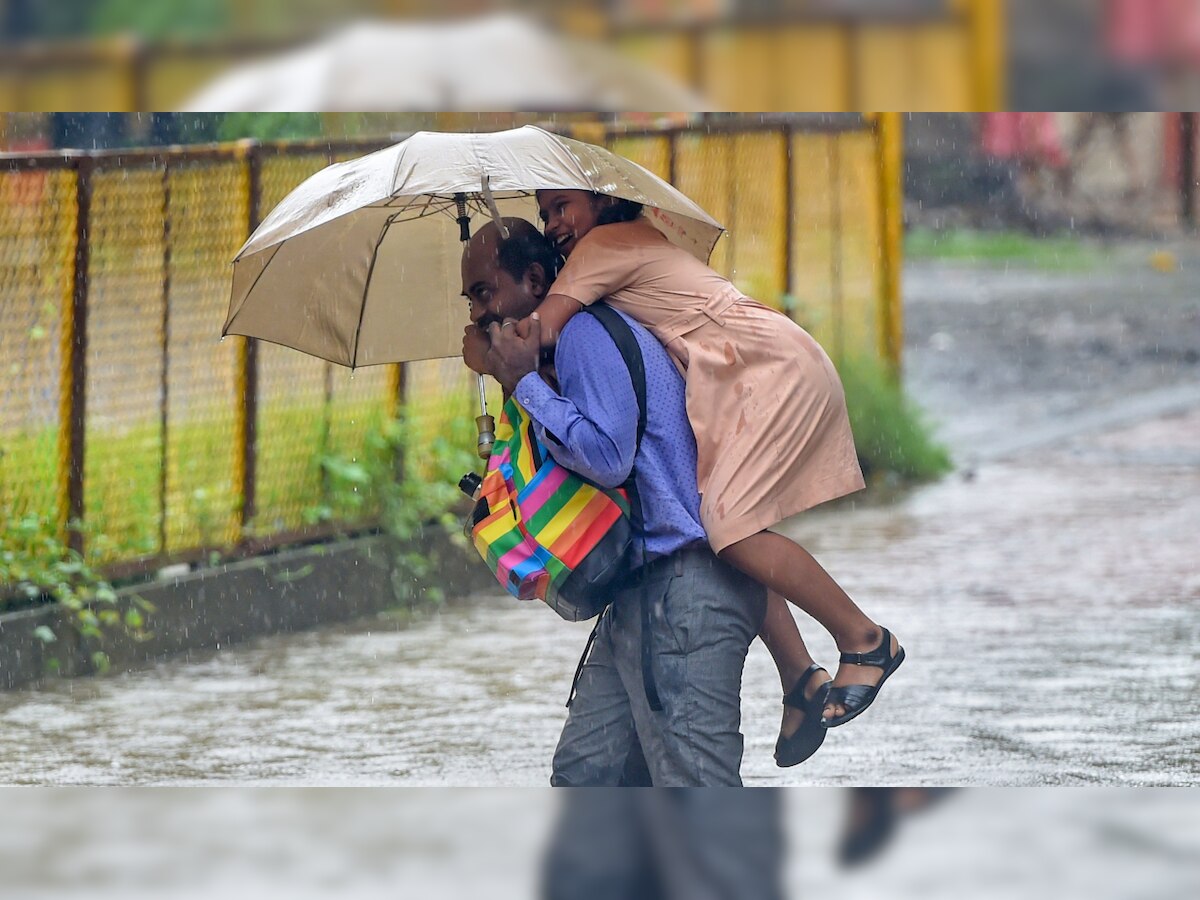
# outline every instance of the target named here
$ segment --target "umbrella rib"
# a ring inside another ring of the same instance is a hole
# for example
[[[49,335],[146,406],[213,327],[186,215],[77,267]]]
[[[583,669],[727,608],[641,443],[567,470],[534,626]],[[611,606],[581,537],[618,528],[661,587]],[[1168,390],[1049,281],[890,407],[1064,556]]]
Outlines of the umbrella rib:
[[[355,334],[350,366],[352,371],[357,367],[357,358],[360,342],[361,330],[365,314],[365,308],[369,289],[380,246],[392,224],[400,214],[401,210],[388,217],[381,231],[373,251],[369,268],[364,281],[364,286],[360,304],[360,312]]]
[[[418,212],[417,217],[418,219],[425,216],[436,198],[437,195],[429,194],[424,204]],[[438,210],[434,210],[435,214]]]
[[[404,205],[398,208],[396,214],[397,217],[414,208],[417,210],[416,219],[422,218],[429,213],[429,207],[439,198],[435,195],[426,193],[410,197],[405,201]],[[415,204],[419,197],[426,197],[424,205],[415,208]],[[394,208],[390,201],[383,208]],[[440,209],[433,209],[432,214],[443,211]]]

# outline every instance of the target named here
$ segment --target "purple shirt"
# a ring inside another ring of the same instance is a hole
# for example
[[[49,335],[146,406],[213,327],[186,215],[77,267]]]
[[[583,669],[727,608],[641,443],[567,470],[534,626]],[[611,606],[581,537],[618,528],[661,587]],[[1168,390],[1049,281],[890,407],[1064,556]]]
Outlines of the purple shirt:
[[[582,312],[572,317],[561,332],[555,353],[555,366],[561,394],[554,391],[534,372],[521,378],[514,395],[534,420],[536,434],[559,464],[607,489],[623,484],[636,461],[636,486],[642,507],[647,556],[652,559],[708,542],[700,519],[696,472],[696,444],[686,412],[684,382],[662,346],[645,328],[621,313],[633,331],[642,353],[646,372],[647,425],[635,458],[638,405],[629,371],[617,347],[602,324],[592,316]]]

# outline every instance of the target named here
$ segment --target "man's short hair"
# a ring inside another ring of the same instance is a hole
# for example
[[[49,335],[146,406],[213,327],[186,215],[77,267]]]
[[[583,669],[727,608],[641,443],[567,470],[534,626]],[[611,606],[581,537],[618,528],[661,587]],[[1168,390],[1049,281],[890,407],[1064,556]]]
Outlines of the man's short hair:
[[[527,228],[510,227],[510,237],[500,241],[497,252],[497,261],[500,267],[510,274],[516,281],[520,281],[533,263],[539,263],[545,272],[548,283],[553,281],[558,272],[560,257],[549,240],[531,225]]]

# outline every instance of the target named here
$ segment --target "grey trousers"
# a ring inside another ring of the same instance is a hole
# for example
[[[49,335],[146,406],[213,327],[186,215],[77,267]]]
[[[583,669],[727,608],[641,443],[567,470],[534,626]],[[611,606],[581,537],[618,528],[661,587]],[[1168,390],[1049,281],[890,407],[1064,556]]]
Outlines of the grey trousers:
[[[640,751],[653,786],[739,786],[743,741],[740,731],[740,690],[746,651],[762,625],[767,596],[764,587],[725,564],[707,549],[682,551],[648,566],[646,579],[619,592],[601,620],[592,651],[580,675],[575,697],[554,756],[552,786],[615,786],[629,783],[626,764]],[[651,666],[663,710],[652,711],[644,688],[641,643],[643,591],[651,606]]]
[[[685,789],[668,791],[578,790],[561,792],[561,810],[542,861],[541,896],[544,900],[782,900],[786,842],[782,817],[782,793],[775,789]]]

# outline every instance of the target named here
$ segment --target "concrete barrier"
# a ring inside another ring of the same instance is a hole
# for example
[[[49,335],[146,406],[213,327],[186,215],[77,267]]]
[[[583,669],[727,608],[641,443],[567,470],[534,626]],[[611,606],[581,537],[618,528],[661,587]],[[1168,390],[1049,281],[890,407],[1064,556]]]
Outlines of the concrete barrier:
[[[54,605],[0,615],[0,689],[14,689],[46,677],[50,660],[57,660],[59,676],[72,677],[96,673],[91,654],[100,649],[108,655],[112,670],[128,670],[192,651],[210,651],[260,636],[303,630],[324,624],[355,619],[397,605],[395,559],[400,547],[387,536],[372,536],[293,550],[176,574],[166,569],[160,579],[119,590],[118,607],[125,610],[136,594],[154,605],[155,611],[146,615],[149,639],[136,642],[120,628],[111,629],[103,641],[81,640],[69,622],[69,611]],[[477,556],[440,538],[437,550],[446,561],[437,584],[450,598],[499,587]],[[58,640],[46,645],[33,633],[40,624],[51,628]]]

